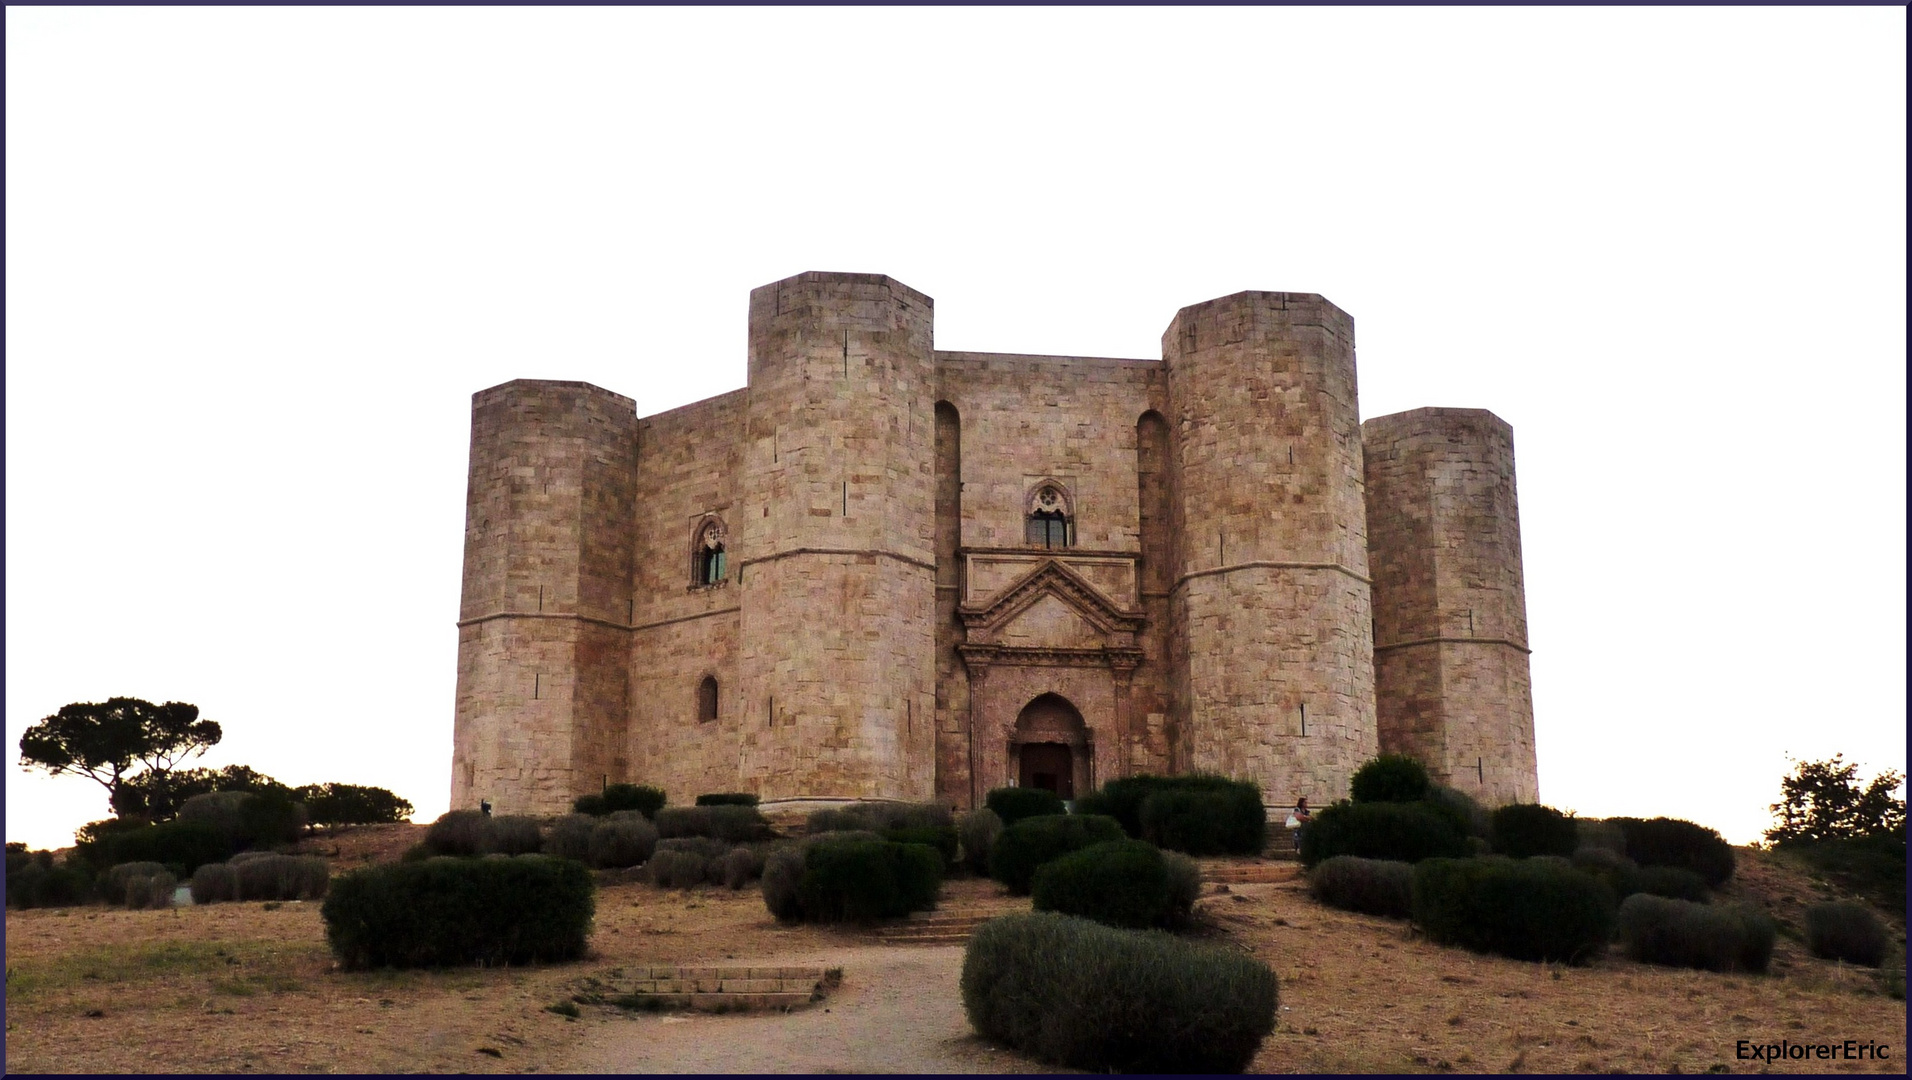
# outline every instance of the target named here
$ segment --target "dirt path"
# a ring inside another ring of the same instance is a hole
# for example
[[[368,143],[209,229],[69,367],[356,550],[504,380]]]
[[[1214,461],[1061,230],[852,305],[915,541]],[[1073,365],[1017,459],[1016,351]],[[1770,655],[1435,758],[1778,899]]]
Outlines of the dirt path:
[[[1064,1072],[1028,1061],[975,1036],[963,1012],[958,988],[963,955],[962,946],[869,947],[799,951],[776,957],[750,958],[753,965],[841,967],[844,981],[822,1003],[785,1015],[631,1015],[594,1027],[561,1070],[582,1073],[997,1073]]]

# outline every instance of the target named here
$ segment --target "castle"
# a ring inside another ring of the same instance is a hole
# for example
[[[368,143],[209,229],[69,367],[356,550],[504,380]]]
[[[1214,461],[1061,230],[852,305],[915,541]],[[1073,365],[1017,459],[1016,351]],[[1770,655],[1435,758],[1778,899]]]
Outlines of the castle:
[[[848,799],[942,800],[968,808],[995,786],[1042,786],[1070,796],[1131,773],[1213,772],[1260,781],[1271,804],[1344,797],[1352,770],[1381,750],[1413,754],[1438,778],[1492,805],[1538,797],[1511,428],[1486,410],[1427,408],[1359,421],[1352,319],[1317,294],[1244,292],[1180,309],[1163,335],[1160,361],[937,351],[931,299],[883,275],[809,272],[751,292],[747,387],[642,419],[630,399],[583,382],[518,380],[474,394],[455,718],[452,806],[550,814],[610,782],[663,786],[674,804],[711,791],[754,791],[769,805]]]

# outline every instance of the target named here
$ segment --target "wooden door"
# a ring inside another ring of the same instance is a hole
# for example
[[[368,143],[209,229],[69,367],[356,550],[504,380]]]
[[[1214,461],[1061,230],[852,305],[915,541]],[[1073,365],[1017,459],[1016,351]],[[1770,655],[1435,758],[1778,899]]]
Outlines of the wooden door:
[[[1073,753],[1068,745],[1050,743],[1025,744],[1021,747],[1020,786],[1053,791],[1066,801],[1074,798],[1073,771]]]

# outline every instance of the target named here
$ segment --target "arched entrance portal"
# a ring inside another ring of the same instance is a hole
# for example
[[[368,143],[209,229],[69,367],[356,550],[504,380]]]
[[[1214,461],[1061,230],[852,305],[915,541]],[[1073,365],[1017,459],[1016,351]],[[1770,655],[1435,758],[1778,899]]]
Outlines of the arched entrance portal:
[[[1074,799],[1078,790],[1088,790],[1094,779],[1089,775],[1090,747],[1087,729],[1078,710],[1065,698],[1053,693],[1046,693],[1030,701],[1018,716],[1012,748],[1011,769],[1020,786],[1052,790],[1065,800]]]

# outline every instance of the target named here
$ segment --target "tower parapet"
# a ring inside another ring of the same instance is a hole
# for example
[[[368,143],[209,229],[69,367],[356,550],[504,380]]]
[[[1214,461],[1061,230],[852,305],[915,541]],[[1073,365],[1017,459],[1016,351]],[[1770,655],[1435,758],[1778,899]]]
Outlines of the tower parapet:
[[[1351,771],[1376,751],[1371,617],[1352,319],[1314,294],[1245,292],[1181,309],[1162,338],[1178,474],[1172,509],[1179,549],[1171,602],[1177,708],[1187,717],[1183,735],[1187,767],[1258,780],[1273,803],[1300,793],[1319,803],[1345,795]]]
[[[735,533],[740,592],[740,685],[744,740],[740,755],[745,785],[767,801],[791,797],[928,799],[934,784],[935,660],[934,450],[936,388],[930,298],[882,275],[808,272],[755,290],[751,293],[747,445]]]
[[[560,813],[580,794],[620,771],[615,761],[625,714],[637,420],[633,400],[585,383],[518,379],[474,394],[455,715],[452,808],[469,809],[488,799],[499,812]]]
[[[1489,805],[1538,799],[1522,566],[1511,427],[1488,410],[1424,408],[1368,420],[1363,424],[1375,606],[1376,679],[1382,747],[1420,759],[1439,780],[1468,792]]]

